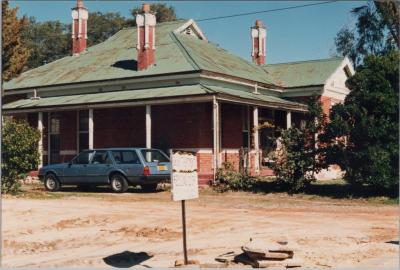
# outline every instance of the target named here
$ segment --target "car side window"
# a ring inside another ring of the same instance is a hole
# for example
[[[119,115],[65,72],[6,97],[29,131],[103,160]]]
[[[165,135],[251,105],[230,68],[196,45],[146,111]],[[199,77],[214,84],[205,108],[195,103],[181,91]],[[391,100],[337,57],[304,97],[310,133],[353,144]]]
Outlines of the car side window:
[[[91,160],[91,164],[110,164],[112,163],[110,158],[107,152],[108,151],[96,151],[92,159]]]
[[[94,153],[93,151],[87,151],[80,153],[73,161],[72,163],[75,164],[89,164],[89,162],[91,159]]]
[[[122,151],[112,151],[113,156],[116,163],[119,164],[140,164],[140,161],[136,152],[131,150],[124,150]]]

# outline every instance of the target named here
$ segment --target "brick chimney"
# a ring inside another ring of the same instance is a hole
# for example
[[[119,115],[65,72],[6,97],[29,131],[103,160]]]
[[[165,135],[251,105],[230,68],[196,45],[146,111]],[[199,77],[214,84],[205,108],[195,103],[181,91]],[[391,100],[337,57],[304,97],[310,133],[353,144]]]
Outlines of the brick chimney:
[[[252,47],[252,58],[253,62],[259,65],[264,65],[265,63],[266,51],[266,29],[263,25],[261,20],[256,20],[255,25],[256,26],[251,27]]]
[[[155,14],[150,11],[150,4],[143,4],[141,12],[136,15],[137,33],[137,70],[144,70],[146,69],[155,63],[155,36],[156,18]]]
[[[76,7],[72,8],[72,20],[73,18],[72,27],[72,51],[73,55],[78,55],[82,52],[86,50],[87,33],[87,29],[88,11],[83,4],[83,0],[77,0]]]

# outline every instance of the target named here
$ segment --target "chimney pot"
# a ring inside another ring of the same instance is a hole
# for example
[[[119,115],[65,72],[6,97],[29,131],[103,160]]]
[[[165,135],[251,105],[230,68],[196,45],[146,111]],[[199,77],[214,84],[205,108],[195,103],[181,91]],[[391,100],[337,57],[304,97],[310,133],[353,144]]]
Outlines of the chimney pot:
[[[253,62],[257,64],[258,65],[264,65],[265,63],[266,51],[266,30],[261,20],[257,20],[256,19],[255,24],[251,29],[252,47],[252,52],[251,54]]]
[[[75,5],[79,8],[83,8],[84,6],[83,1],[81,0],[77,0],[77,5]]]
[[[142,6],[142,11],[145,13],[149,13],[150,11],[150,4],[146,3],[145,2]]]

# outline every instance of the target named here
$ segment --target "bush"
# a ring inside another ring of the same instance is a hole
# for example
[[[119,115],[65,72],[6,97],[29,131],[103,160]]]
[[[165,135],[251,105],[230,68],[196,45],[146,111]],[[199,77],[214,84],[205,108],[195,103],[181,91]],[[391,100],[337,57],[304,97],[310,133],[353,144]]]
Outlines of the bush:
[[[310,143],[305,132],[297,128],[292,128],[282,131],[282,135],[280,141],[282,146],[276,152],[274,158],[274,162],[272,166],[278,183],[288,187],[289,193],[297,192],[303,189],[314,180],[315,180],[314,175],[311,170],[315,161],[315,153],[309,145]]]
[[[290,193],[301,191],[313,181],[315,180],[315,174],[321,170],[323,165],[320,159],[320,150],[316,146],[317,143],[315,134],[322,133],[327,116],[323,114],[321,104],[318,96],[313,96],[308,103],[308,112],[306,116],[306,121],[305,126],[299,128],[293,127],[281,131],[280,146],[275,153],[273,158],[274,162],[272,165],[279,184],[286,185]]]
[[[25,122],[15,122],[17,121],[7,119],[4,123],[3,127],[2,140],[2,174],[1,193],[14,193],[18,191],[20,187],[19,180],[21,176],[37,168],[39,162],[38,143],[40,136],[39,131],[31,127]]]
[[[247,174],[238,172],[234,170],[233,164],[229,162],[223,162],[222,167],[217,170],[216,179],[212,186],[215,191],[221,192],[225,192],[230,190],[237,191],[248,191],[253,189],[255,182],[254,178]]]

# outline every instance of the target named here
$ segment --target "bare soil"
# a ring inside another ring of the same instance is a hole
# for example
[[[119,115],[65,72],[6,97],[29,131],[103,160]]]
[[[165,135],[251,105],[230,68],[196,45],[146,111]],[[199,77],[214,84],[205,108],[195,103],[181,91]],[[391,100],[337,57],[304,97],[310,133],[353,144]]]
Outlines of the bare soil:
[[[35,187],[18,196],[5,196],[2,200],[2,267],[173,267],[175,260],[182,259],[181,212],[180,203],[171,201],[171,192],[143,193],[135,189],[125,194],[111,194],[108,189],[82,193],[72,189],[57,193],[47,193],[40,187]],[[395,268],[399,265],[398,207],[365,200],[331,199],[305,195],[289,196],[283,193],[269,194],[256,194],[240,192],[219,194],[209,190],[202,190],[199,199],[187,201],[187,217],[189,258],[197,260],[203,264],[216,264],[215,259],[218,255],[231,251],[240,252],[240,247],[253,238],[264,240],[266,244],[285,239],[291,245],[296,247],[295,258],[302,260],[305,268],[386,267]]]

